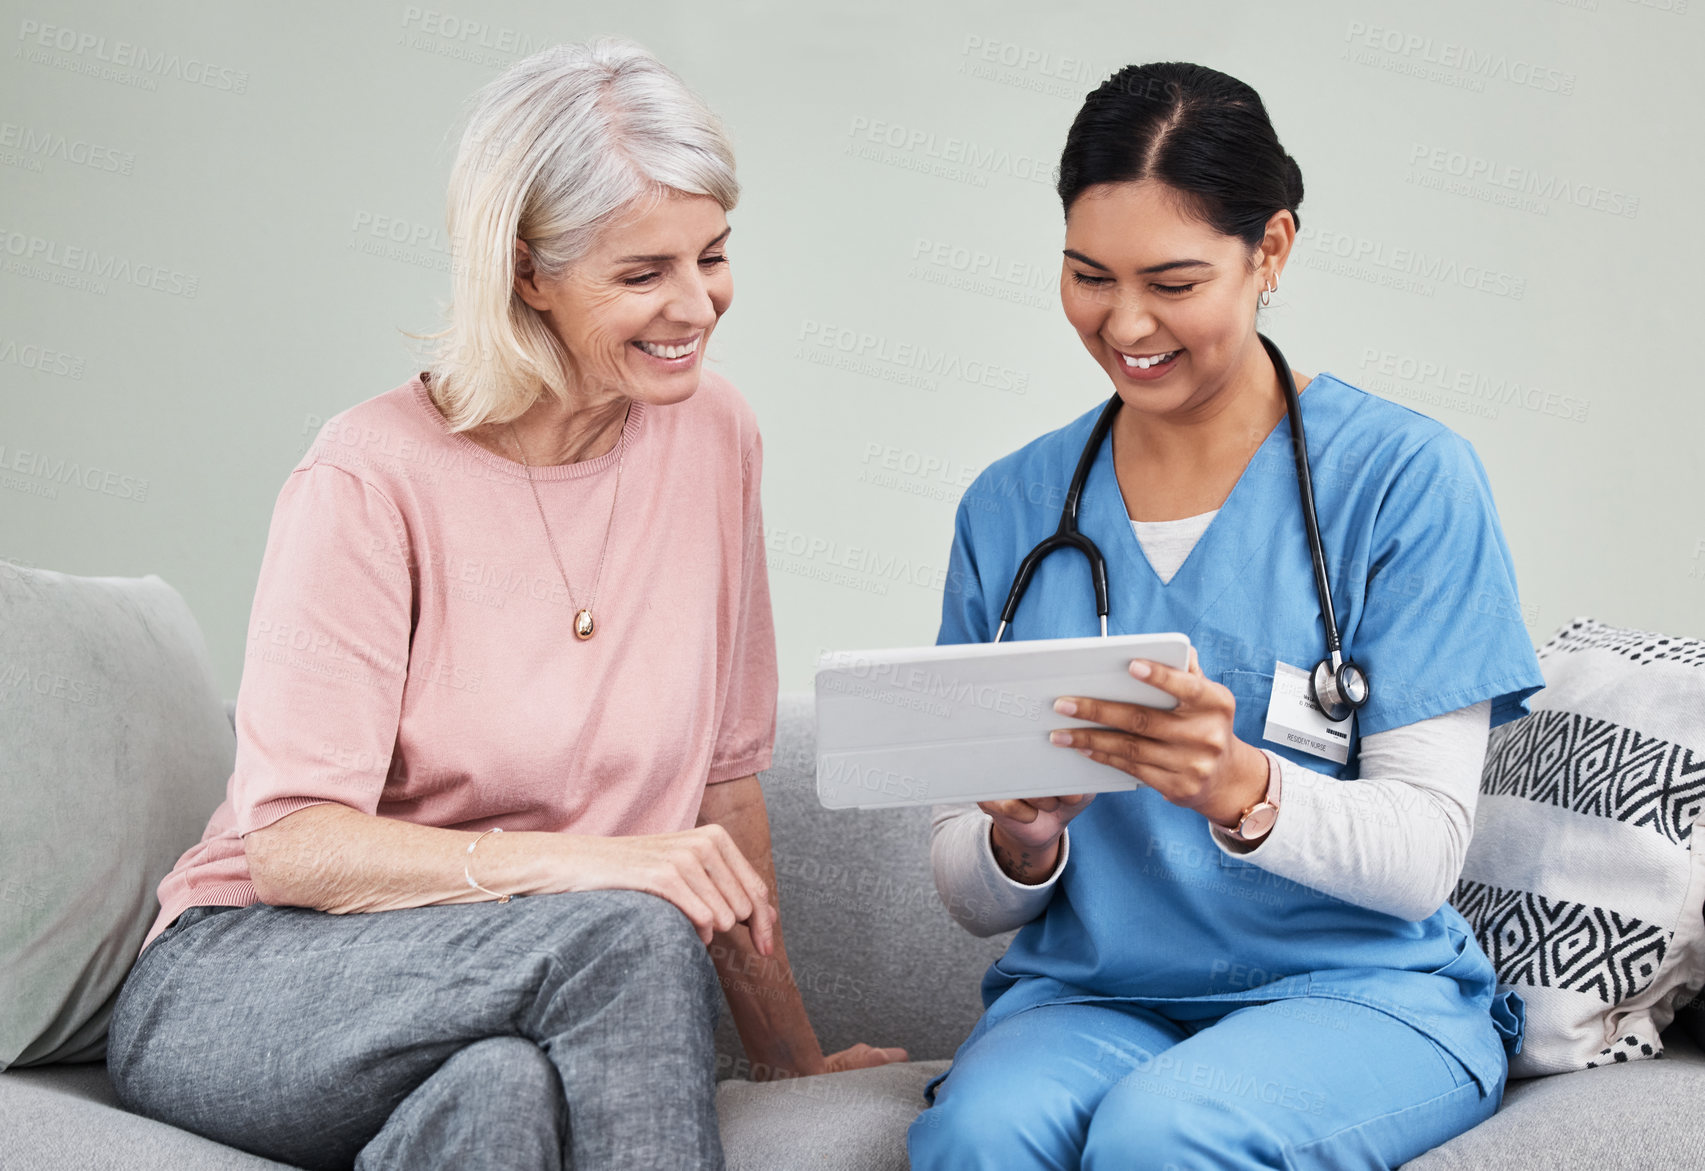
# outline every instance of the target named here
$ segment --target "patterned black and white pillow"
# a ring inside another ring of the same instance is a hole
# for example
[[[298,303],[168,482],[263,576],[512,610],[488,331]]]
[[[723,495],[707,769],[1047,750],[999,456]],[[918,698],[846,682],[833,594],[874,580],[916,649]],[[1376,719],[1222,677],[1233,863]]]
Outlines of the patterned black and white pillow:
[[[1452,903],[1468,920],[1497,971],[1501,987],[1513,988],[1527,1004],[1523,1051],[1511,1060],[1511,1077],[1534,1076],[1662,1055],[1659,1033],[1672,1021],[1677,1006],[1705,985],[1705,845],[1695,828],[1705,822],[1705,641],[1619,629],[1582,617],[1559,631],[1537,652],[1548,686],[1531,700],[1531,714],[1492,732],[1471,845]]]

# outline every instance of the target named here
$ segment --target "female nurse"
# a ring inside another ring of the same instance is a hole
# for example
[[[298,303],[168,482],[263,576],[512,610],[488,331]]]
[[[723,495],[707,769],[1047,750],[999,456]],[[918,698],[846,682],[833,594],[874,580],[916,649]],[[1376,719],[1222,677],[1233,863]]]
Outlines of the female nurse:
[[[1060,293],[1067,318],[1122,400],[1106,438],[1093,447],[1077,520],[1107,560],[1110,634],[1183,631],[1194,647],[1187,670],[1136,660],[1130,672],[1178,699],[1168,712],[1087,696],[1062,696],[1056,708],[1076,725],[1053,740],[1141,783],[1129,790],[935,807],[932,859],[947,906],[997,907],[964,925],[981,935],[1023,926],[981,983],[985,1011],[908,1133],[914,1169],[1394,1167],[1486,1119],[1497,1107],[1523,1022],[1520,998],[1495,989],[1493,970],[1462,917],[1447,902],[1464,862],[1488,731],[1522,714],[1543,680],[1520,614],[1513,569],[1483,468],[1469,443],[1440,423],[1328,374],[1294,374],[1342,651],[1365,671],[1371,688],[1336,753],[1296,693],[1326,651],[1281,370],[1256,333],[1257,309],[1277,288],[1297,232],[1302,181],[1253,89],[1210,68],[1176,63],[1123,68],[1089,96],[1068,133],[1057,184],[1067,221]],[[1051,532],[1101,405],[988,467],[959,506],[939,643],[990,641],[1022,557]],[[1042,560],[1004,637],[1030,639],[1096,635],[1100,629],[1087,559],[1067,550]]]

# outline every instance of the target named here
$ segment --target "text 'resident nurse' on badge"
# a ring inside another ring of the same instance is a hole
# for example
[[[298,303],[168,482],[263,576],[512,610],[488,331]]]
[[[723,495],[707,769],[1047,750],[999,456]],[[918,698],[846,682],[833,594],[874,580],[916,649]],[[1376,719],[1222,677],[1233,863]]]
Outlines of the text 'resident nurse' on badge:
[[[1273,684],[1263,736],[1266,740],[1341,764],[1347,763],[1354,711],[1337,721],[1330,720],[1310,693],[1308,672],[1298,667],[1276,660]]]

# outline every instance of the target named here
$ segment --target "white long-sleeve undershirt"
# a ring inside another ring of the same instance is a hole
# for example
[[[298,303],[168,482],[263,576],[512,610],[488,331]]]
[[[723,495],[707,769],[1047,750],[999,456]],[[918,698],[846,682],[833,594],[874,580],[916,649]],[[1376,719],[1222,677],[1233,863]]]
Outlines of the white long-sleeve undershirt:
[[[1211,825],[1210,836],[1222,851],[1343,901],[1415,921],[1427,918],[1447,901],[1460,876],[1472,830],[1489,730],[1490,700],[1363,738],[1360,751],[1361,779],[1340,780],[1273,754],[1283,772],[1280,811],[1272,829],[1251,849]],[[1060,856],[1049,879],[1034,885],[1017,882],[1002,871],[994,856],[990,834],[992,818],[974,803],[939,804],[932,808],[931,859],[937,889],[952,916],[973,935],[988,936],[1021,926],[1043,912],[1070,854],[1070,826],[1062,834]]]

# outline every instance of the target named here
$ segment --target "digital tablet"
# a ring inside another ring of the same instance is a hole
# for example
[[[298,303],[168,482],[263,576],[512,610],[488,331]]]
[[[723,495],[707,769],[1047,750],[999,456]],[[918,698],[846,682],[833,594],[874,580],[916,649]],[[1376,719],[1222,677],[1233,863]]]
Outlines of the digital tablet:
[[[1063,695],[1108,699],[1167,709],[1177,706],[1174,697],[1129,675],[1129,661],[1141,658],[1184,670],[1191,648],[1186,634],[1162,633],[825,653],[820,659],[815,680],[817,783],[819,800],[827,808],[878,808],[1096,792],[1141,787],[1136,777],[1048,741],[1053,729],[1096,726],[1088,721],[1057,715],[1052,704]]]

